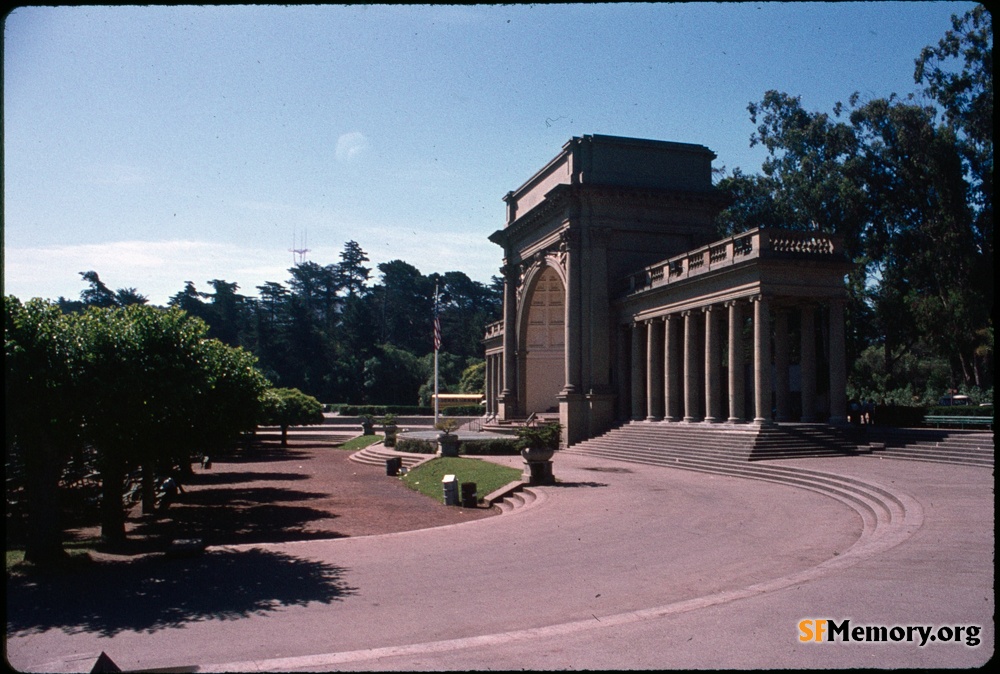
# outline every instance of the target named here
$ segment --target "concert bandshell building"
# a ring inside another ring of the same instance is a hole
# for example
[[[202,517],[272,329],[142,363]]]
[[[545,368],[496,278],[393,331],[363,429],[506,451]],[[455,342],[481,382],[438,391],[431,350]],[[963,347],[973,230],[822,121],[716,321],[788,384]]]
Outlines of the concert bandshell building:
[[[701,145],[587,134],[567,141],[560,153],[526,182],[506,195],[507,223],[489,239],[503,248],[504,303],[502,320],[486,328],[486,417],[499,426],[558,413],[563,447],[582,442],[623,423],[766,425],[793,422],[846,423],[845,276],[851,268],[839,236],[817,231],[804,232],[760,228],[717,241],[712,219],[724,205],[712,184],[712,151]]]

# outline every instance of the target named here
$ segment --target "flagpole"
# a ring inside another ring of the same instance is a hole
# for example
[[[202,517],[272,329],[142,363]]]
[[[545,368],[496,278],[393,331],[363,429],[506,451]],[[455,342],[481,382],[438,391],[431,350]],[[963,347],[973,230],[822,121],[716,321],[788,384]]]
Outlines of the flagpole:
[[[435,287],[434,310],[434,422],[436,427],[439,422],[439,367],[438,354],[440,346],[440,331],[438,299],[438,285],[436,281]]]

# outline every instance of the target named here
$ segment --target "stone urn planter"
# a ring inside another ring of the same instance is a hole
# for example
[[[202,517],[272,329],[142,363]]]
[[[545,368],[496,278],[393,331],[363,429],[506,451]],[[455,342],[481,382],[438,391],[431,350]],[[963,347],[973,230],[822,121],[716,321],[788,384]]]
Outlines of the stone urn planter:
[[[365,415],[360,418],[364,436],[374,435],[374,417],[367,415]]]
[[[380,420],[384,435],[384,446],[389,447],[394,447],[396,443],[396,437],[398,429],[395,415],[388,414]]]
[[[523,479],[531,485],[543,485],[554,484],[555,480],[553,473],[551,460],[559,445],[561,426],[557,422],[538,426],[525,427],[518,430],[520,452],[525,463]]]
[[[435,428],[440,431],[437,438],[438,444],[438,455],[444,457],[458,457],[460,441],[457,435],[451,432],[457,429],[457,422],[452,419],[446,419],[436,423]]]

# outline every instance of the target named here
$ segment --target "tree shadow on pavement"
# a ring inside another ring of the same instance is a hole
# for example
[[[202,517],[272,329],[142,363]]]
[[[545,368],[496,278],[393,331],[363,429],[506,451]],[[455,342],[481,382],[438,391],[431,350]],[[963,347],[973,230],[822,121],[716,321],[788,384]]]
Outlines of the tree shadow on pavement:
[[[315,448],[306,448],[301,443],[296,443],[295,449],[281,447],[279,443],[268,444],[264,443],[256,443],[249,448],[245,448],[234,452],[212,457],[214,463],[238,464],[243,463],[263,463],[273,461],[289,461],[310,459],[313,453],[302,450]],[[329,448],[328,444],[319,446],[318,448]]]
[[[160,516],[137,521],[129,534],[131,538],[150,541],[153,549],[163,549],[163,544],[177,538],[199,538],[209,545],[262,543],[339,537],[343,535],[324,527],[320,530],[309,530],[309,524],[322,520],[327,522],[336,519],[337,515],[326,510],[296,503],[308,502],[327,497],[327,494],[268,487],[248,487],[244,488],[208,488],[186,492]]]
[[[221,485],[257,481],[298,481],[310,479],[308,475],[302,473],[280,472],[231,471],[227,472],[202,472],[183,477],[183,486]]]
[[[289,606],[301,606],[314,602],[330,604],[357,592],[341,579],[345,569],[323,562],[304,560],[282,552],[254,549],[242,551],[213,551],[192,558],[170,558],[154,555],[123,562],[95,562],[70,573],[41,572],[7,577],[7,634],[27,635],[58,628],[69,634],[88,632],[110,637],[123,631],[152,632],[207,620],[230,620],[264,614]]]

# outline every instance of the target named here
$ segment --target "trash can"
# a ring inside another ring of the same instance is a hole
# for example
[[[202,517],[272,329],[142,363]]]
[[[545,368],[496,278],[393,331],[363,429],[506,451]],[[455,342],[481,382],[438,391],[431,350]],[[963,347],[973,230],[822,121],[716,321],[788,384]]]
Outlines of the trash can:
[[[461,485],[461,503],[463,508],[476,508],[478,500],[476,483],[472,482],[463,482]]]
[[[402,468],[402,457],[392,457],[387,459],[386,460],[386,474],[389,476],[397,476]]]

